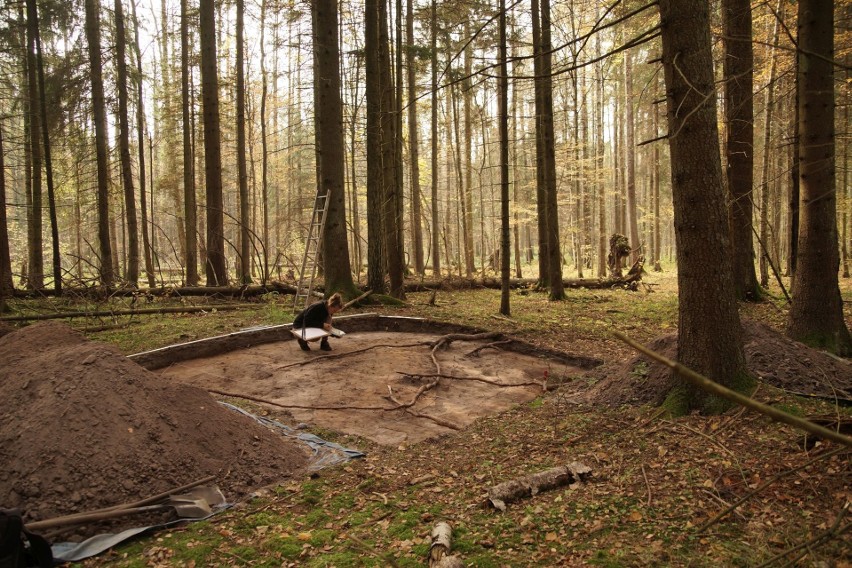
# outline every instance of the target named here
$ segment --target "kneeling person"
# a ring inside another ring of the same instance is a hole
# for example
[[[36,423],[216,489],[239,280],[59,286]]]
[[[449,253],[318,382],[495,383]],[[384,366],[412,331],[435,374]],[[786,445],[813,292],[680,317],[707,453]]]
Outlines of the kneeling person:
[[[335,293],[326,300],[319,301],[310,305],[297,315],[293,322],[293,329],[296,330],[304,328],[321,328],[328,332],[332,331],[332,316],[344,308],[340,293]],[[321,341],[320,349],[329,352],[331,348],[328,342],[328,336],[324,336]],[[311,351],[308,342],[300,338],[296,338],[302,350],[307,351]],[[316,341],[315,338],[309,341]]]

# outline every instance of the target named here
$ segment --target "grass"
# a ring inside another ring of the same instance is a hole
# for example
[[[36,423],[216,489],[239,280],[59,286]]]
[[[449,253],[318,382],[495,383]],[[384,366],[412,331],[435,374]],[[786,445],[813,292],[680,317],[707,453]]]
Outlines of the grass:
[[[368,457],[320,472],[317,478],[275,488],[266,495],[209,520],[140,538],[81,565],[90,566],[423,566],[433,525],[446,519],[454,528],[454,549],[467,566],[753,566],[828,529],[849,495],[849,459],[838,455],[777,483],[702,534],[695,530],[729,503],[772,476],[811,459],[796,431],[734,409],[719,417],[685,416],[677,419],[655,418],[656,409],[644,407],[611,408],[568,406],[557,391],[498,415],[481,419],[463,432],[403,449],[366,446]],[[667,266],[665,272],[646,275],[651,287],[635,292],[571,289],[565,302],[550,302],[544,293],[518,289],[511,293],[511,319],[497,317],[501,294],[495,290],[438,291],[435,305],[429,305],[430,292],[409,294],[404,306],[373,306],[362,311],[424,317],[509,333],[541,346],[607,360],[620,359],[633,353],[609,333],[617,328],[642,343],[677,330],[676,274]],[[288,297],[271,296],[242,311],[207,311],[206,313],[113,318],[116,329],[86,333],[91,338],[112,343],[126,354],[256,326],[291,322]],[[595,475],[582,486],[553,489],[512,505],[502,514],[484,506],[486,491],[491,485],[573,460],[589,464]],[[849,410],[761,385],[759,398],[798,415],[849,414]],[[742,315],[782,329],[787,308],[778,288],[771,288],[768,302],[740,304]],[[810,550],[805,565],[852,562],[847,542],[837,538]],[[70,308],[67,304],[17,303],[14,309],[31,312]],[[80,330],[108,322],[79,319],[70,323]],[[852,300],[850,281],[840,281],[845,300]],[[554,369],[550,378],[576,381]],[[427,473],[433,474],[429,482],[409,483]],[[647,369],[635,368],[636,379],[647,377]],[[341,440],[345,437],[324,430],[321,435]]]

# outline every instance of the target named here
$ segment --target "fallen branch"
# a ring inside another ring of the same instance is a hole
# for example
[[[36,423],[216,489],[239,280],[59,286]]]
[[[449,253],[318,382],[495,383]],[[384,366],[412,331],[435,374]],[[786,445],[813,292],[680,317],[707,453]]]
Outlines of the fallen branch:
[[[458,557],[449,555],[452,547],[452,527],[447,523],[442,521],[436,524],[431,533],[432,542],[429,550],[428,563],[430,568],[460,568],[464,566],[462,562]]]
[[[366,298],[372,294],[373,290],[368,290],[356,298],[344,304],[340,311],[342,311],[351,306]]]
[[[528,382],[507,384],[484,378],[478,377],[465,377],[443,374],[414,374],[397,371],[397,373],[408,379],[414,380],[435,378],[453,380],[480,382],[504,388],[519,387],[533,386],[544,389],[544,385],[539,382]]]
[[[543,491],[581,481],[593,470],[580,462],[572,462],[564,466],[560,466],[499,484],[489,489],[487,502],[501,511],[506,511],[506,503],[533,496]]]
[[[725,387],[680,364],[665,357],[653,351],[630,339],[619,331],[613,334],[619,339],[655,360],[671,368],[694,386],[710,393],[747,407],[781,422],[811,433],[825,439],[839,443],[848,447],[852,446],[852,437],[838,433],[770,406],[761,403]]]
[[[787,476],[806,468],[815,463],[825,458],[833,456],[846,450],[847,449],[842,447],[822,454],[794,468],[784,471],[769,479],[730,505],[725,509],[696,529],[696,532],[700,533],[705,531],[710,527],[715,524],[742,504],[761,492],[775,482]]]
[[[503,340],[494,342],[478,347],[465,355],[466,357],[479,356],[479,352],[486,349],[490,349],[501,350],[496,346],[510,343],[513,341],[510,339]]]
[[[237,310],[243,308],[255,308],[256,304],[242,303],[244,304],[234,304],[203,306],[176,306],[156,308],[149,308],[112,310],[61,312],[46,314],[38,314],[18,316],[8,316],[0,317],[0,321],[35,321],[55,319],[66,319],[86,317],[90,318],[99,317],[109,317],[131,315],[140,315],[208,312]]]
[[[832,526],[828,529],[806,542],[800,544],[784,551],[771,558],[756,568],[764,568],[771,565],[777,561],[792,553],[804,548],[809,551],[811,547],[822,542],[843,534],[852,526],[852,522],[840,527],[840,523],[844,519],[851,503],[847,501],[842,508]]]
[[[266,399],[249,395],[229,392],[213,389],[205,389],[210,393],[234,398],[238,398],[287,409],[324,410],[379,410],[384,411],[395,410],[395,408],[391,408],[379,406],[369,406],[365,407],[355,406],[322,406],[304,405],[282,404]]]
[[[379,348],[405,348],[426,345],[430,345],[432,342],[417,342],[406,344],[382,344],[372,345],[364,348],[351,351],[323,355],[277,367],[273,370],[277,371],[289,368],[307,365],[317,361],[321,361],[326,360],[346,357],[362,353]]]
[[[405,408],[405,412],[415,417],[424,419],[429,420],[439,425],[453,430],[458,431],[462,429],[462,427],[450,422],[437,417],[430,416],[419,412],[414,411],[409,408]]]

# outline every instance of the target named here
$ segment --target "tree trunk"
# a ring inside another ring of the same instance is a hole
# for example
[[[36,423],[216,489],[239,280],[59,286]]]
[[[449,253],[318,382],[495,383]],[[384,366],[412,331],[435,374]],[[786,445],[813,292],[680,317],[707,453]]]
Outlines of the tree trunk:
[[[541,30],[540,0],[531,0],[531,7],[534,77],[535,138],[536,154],[536,199],[538,243],[539,259],[538,263],[539,273],[539,287],[543,289],[551,286],[549,263],[550,256],[548,248],[549,242],[547,204],[548,202],[544,175],[545,167],[541,118],[543,114],[543,94],[544,88],[542,84],[544,78]]]
[[[768,83],[766,91],[763,148],[763,155],[760,184],[761,192],[761,204],[759,226],[760,241],[763,247],[759,259],[759,281],[761,286],[767,287],[769,283],[768,264],[768,257],[771,253],[769,234],[769,210],[770,202],[769,179],[770,165],[772,158],[770,151],[770,146],[772,142],[772,125],[774,118],[774,97],[776,77],[777,59],[776,54],[779,34],[779,19],[782,14],[783,0],[779,0],[775,12],[780,16],[773,19],[772,45],[769,49],[770,67]],[[775,226],[773,230],[778,231],[779,227]]]
[[[198,284],[197,224],[194,163],[192,148],[192,124],[190,116],[189,65],[190,54],[188,0],[181,0],[181,84],[182,106],[183,152],[183,177],[185,232],[185,258],[186,262],[185,277],[187,286],[194,286]]]
[[[734,292],[719,148],[710,31],[708,0],[661,0],[659,7],[662,19],[662,58],[666,82],[676,245],[678,253],[679,320],[678,327],[678,359],[685,366],[735,390],[743,390],[751,383],[746,371],[736,297]],[[680,384],[669,394],[670,409],[681,413],[695,408],[704,413],[715,413],[726,409],[730,403],[691,387]]]
[[[236,0],[236,121],[236,131],[240,224],[239,229],[240,239],[239,268],[237,278],[240,283],[247,284],[251,282],[251,239],[249,215],[251,206],[248,193],[248,177],[246,159],[245,102],[245,76],[244,53],[245,46],[244,37],[244,0]]]
[[[379,0],[365,0],[365,85],[367,132],[367,215],[368,237],[368,262],[367,287],[377,293],[383,293],[386,289],[384,277],[385,267],[385,252],[384,201],[388,198],[384,194],[385,188],[383,178],[382,155],[383,132],[381,120],[382,106],[381,77],[379,52]]]
[[[439,210],[438,185],[438,94],[437,75],[438,69],[437,46],[437,0],[431,0],[431,23],[430,27],[431,37],[431,162],[431,197],[432,205],[431,218],[432,222],[431,231],[432,235],[431,255],[433,266],[433,276],[440,279],[441,273],[440,265]]]
[[[106,112],[102,74],[102,67],[100,45],[99,0],[85,0],[86,22],[86,33],[90,63],[90,75],[95,128],[97,171],[97,216],[100,264],[100,279],[101,285],[108,288],[113,285],[115,277],[112,259],[112,249],[110,239],[109,190],[109,171],[107,149]]]
[[[544,175],[547,223],[548,261],[548,276],[550,283],[550,300],[562,300],[565,296],[562,281],[562,261],[560,247],[554,136],[551,64],[552,57],[550,0],[541,0],[541,43],[542,77],[541,83],[542,95],[542,115],[540,120],[542,132],[542,150],[544,154]]]
[[[387,0],[379,0],[378,5],[378,56],[381,100],[380,123],[381,121],[384,208],[384,219],[386,260],[390,287],[389,292],[392,297],[403,299],[405,295],[403,286],[404,274],[404,252],[402,232],[402,189],[399,176],[398,136],[401,134],[396,131],[398,113],[395,107],[394,95],[395,91],[393,79],[391,74],[390,43],[388,27]]]
[[[2,127],[0,127],[0,312],[4,311],[4,306],[2,303],[2,298],[10,296],[14,289],[14,285],[12,275],[6,207],[5,151],[3,138]]]
[[[127,73],[126,56],[126,35],[123,8],[121,0],[114,1],[116,28],[116,51],[117,83],[119,99],[119,139],[120,159],[128,237],[128,269],[126,273],[126,280],[133,286],[138,286],[139,270],[138,228],[129,141],[130,133],[128,114]]]
[[[473,171],[472,158],[473,151],[472,144],[472,132],[471,101],[473,94],[473,88],[471,84],[473,51],[471,43],[468,43],[465,49],[465,79],[462,83],[464,120],[464,183],[463,187],[464,209],[464,218],[463,223],[464,231],[465,271],[467,276],[471,277],[475,270],[473,237],[472,184]],[[465,37],[470,37],[470,19],[465,19]],[[506,119],[506,107],[502,116]],[[501,31],[505,33],[505,28]]]
[[[215,5],[213,0],[200,0],[200,23],[202,90],[204,133],[207,222],[207,251],[206,274],[208,286],[228,285],[228,278],[224,248],[223,204],[219,111],[216,40]]]
[[[42,205],[42,170],[43,160],[41,131],[47,126],[42,124],[41,99],[38,88],[37,71],[36,39],[38,34],[38,22],[34,0],[27,0],[27,23],[26,32],[27,50],[26,61],[29,116],[29,138],[32,173],[30,190],[32,210],[28,234],[29,256],[28,281],[32,289],[40,289],[44,287],[43,244],[42,228],[43,224]]]
[[[501,203],[501,300],[500,313],[505,316],[510,316],[510,291],[509,287],[511,250],[510,245],[509,189],[510,182],[509,175],[508,103],[508,91],[509,87],[507,66],[506,11],[505,0],[499,0],[499,51],[498,58],[499,64],[498,91],[498,116],[500,167]]]
[[[415,69],[416,61],[414,41],[414,16],[412,0],[407,0],[406,7],[406,45],[408,100],[408,120],[411,202],[411,219],[412,243],[415,272],[423,277],[425,269],[423,247],[420,176],[419,163],[420,158],[417,119],[417,109],[416,74]]]
[[[137,100],[136,124],[138,141],[138,172],[140,187],[140,201],[144,264],[149,287],[153,287],[156,284],[152,260],[151,247],[148,235],[148,221],[146,197],[145,149],[144,134],[144,102],[142,90],[142,82],[141,49],[139,43],[139,27],[135,2],[131,2],[132,15],[134,23],[134,50],[136,62],[136,82],[137,90],[136,94]]]
[[[640,237],[638,223],[638,214],[636,190],[636,179],[635,166],[636,162],[635,141],[635,130],[634,119],[636,108],[634,104],[632,58],[630,50],[624,52],[625,109],[625,137],[624,141],[626,174],[626,205],[627,225],[629,226],[630,244],[632,248],[631,257],[631,262],[635,262],[642,253],[643,244]]]
[[[322,109],[316,116],[315,138],[316,142],[317,184],[320,193],[328,196],[329,204],[325,225],[322,249],[326,293],[341,292],[348,300],[360,295],[353,282],[346,229],[346,199],[344,183],[344,166],[343,115],[341,95],[337,0],[313,0],[313,36],[315,80],[314,89],[316,109]]]
[[[834,114],[834,31],[833,2],[829,0],[800,0],[798,5],[799,49],[798,82],[799,104],[799,142],[801,199],[797,265],[792,286],[794,300],[788,315],[787,334],[792,338],[843,356],[852,355],[852,338],[844,320],[842,299],[838,284],[839,257],[836,212],[836,200]]]
[[[753,237],[753,204],[752,200],[754,156],[753,109],[753,63],[751,9],[750,0],[722,0],[723,34],[725,38],[724,85],[727,144],[727,185],[730,196],[729,223],[731,228],[735,291],[739,300],[756,300],[762,296],[755,272]]]

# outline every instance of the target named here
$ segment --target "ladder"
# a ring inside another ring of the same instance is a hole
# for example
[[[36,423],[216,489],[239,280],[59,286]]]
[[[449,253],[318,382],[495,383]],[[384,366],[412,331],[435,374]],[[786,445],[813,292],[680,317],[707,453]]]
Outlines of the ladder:
[[[294,310],[300,311],[308,306],[311,299],[314,280],[316,275],[326,216],[329,203],[329,191],[324,194],[316,196],[302,264],[294,301]]]

